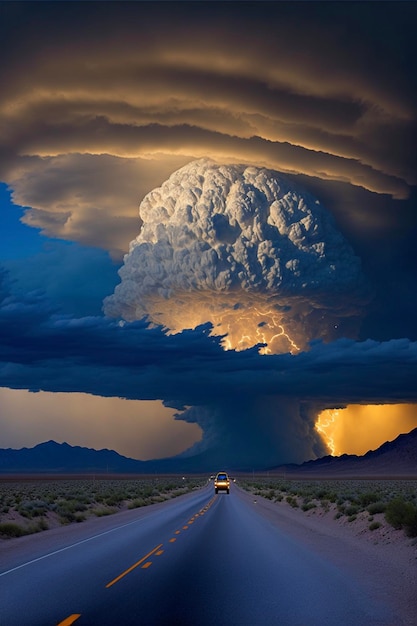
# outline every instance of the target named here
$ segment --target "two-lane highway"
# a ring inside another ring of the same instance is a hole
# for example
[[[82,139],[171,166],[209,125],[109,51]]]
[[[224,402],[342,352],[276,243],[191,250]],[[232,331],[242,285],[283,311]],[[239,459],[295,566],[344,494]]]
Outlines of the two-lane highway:
[[[390,626],[401,624],[390,608],[373,599],[368,589],[346,572],[292,539],[261,515],[248,497],[233,485],[230,495],[215,495],[213,487],[209,486],[184,498],[180,498],[132,516],[129,520],[92,535],[89,529],[75,541],[18,561],[9,558],[0,560],[0,626],[51,626],[58,625],[92,626],[139,625],[160,626],[251,625],[311,626],[320,625]]]

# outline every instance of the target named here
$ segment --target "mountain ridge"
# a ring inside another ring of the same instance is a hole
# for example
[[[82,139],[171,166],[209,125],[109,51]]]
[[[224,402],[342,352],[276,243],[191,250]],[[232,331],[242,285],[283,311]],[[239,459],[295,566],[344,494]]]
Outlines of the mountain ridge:
[[[336,457],[330,455],[314,460],[307,461],[300,465],[290,465],[274,468],[278,470],[285,467],[288,472],[295,473],[316,475],[323,472],[333,475],[337,474],[344,475],[351,473],[365,476],[378,475],[396,476],[417,475],[417,427],[408,433],[399,434],[394,440],[385,442],[375,450],[370,450],[363,455],[352,455],[346,454]]]
[[[107,448],[99,450],[80,446],[72,446],[66,442],[60,443],[50,440],[29,448],[14,449],[10,448],[0,449],[0,475],[32,473],[47,474],[109,473],[118,474],[130,474],[196,472],[216,471],[213,464],[204,454],[192,457],[175,457],[143,461],[127,457]],[[345,454],[338,457],[327,456],[314,460],[307,461],[300,465],[288,464],[266,469],[279,472],[284,471],[289,474],[317,475],[322,474],[333,475],[337,474],[380,475],[393,476],[404,475],[417,475],[417,427],[409,433],[401,434],[392,441],[387,441],[375,450],[371,450],[362,456]],[[240,468],[229,468],[238,471]]]

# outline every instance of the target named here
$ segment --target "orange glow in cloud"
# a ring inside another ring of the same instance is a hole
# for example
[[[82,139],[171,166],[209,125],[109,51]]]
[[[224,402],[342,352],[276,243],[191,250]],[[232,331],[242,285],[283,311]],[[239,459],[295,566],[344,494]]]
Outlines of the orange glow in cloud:
[[[303,326],[293,317],[281,314],[269,304],[268,297],[261,294],[252,295],[244,292],[239,294],[241,308],[235,309],[236,294],[215,294],[199,291],[190,293],[184,292],[175,299],[166,299],[155,296],[149,298],[151,314],[154,306],[159,315],[153,319],[169,329],[168,334],[178,333],[188,328],[194,329],[210,320],[213,326],[210,335],[215,336],[222,336],[221,344],[225,350],[241,351],[262,343],[267,345],[259,350],[259,354],[276,354],[289,352],[295,354],[307,347],[307,337]],[[280,299],[280,305],[289,305],[289,300]]]
[[[351,405],[341,409],[327,409],[321,412],[316,423],[315,428],[322,436],[329,449],[329,453],[334,456],[345,454],[353,454],[362,455],[371,450],[375,450],[385,442],[394,440],[399,434],[406,433],[417,427],[417,404],[412,404],[388,405]]]

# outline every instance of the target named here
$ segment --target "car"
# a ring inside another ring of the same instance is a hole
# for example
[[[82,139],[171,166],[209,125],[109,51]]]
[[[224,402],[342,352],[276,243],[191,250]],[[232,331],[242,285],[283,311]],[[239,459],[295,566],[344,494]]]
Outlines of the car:
[[[222,471],[223,472],[218,472],[216,476],[214,482],[215,492],[217,495],[219,491],[226,491],[228,495],[229,494],[230,486],[230,481],[227,473]]]

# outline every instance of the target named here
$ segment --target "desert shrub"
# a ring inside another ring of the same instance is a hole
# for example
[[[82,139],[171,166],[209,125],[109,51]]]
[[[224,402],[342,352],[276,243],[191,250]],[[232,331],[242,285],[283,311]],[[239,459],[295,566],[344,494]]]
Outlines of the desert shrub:
[[[337,507],[338,517],[340,517],[346,514],[346,507],[344,503],[340,504],[338,504]]]
[[[385,518],[388,523],[396,529],[404,528],[408,536],[412,537],[417,536],[417,508],[413,503],[406,501],[402,498],[395,498],[386,505]]]
[[[7,537],[13,537],[13,538],[22,536],[26,534],[26,532],[24,528],[17,524],[9,522],[4,523],[0,524],[0,535]]]
[[[50,528],[46,519],[42,517],[38,522],[37,521],[39,531],[47,530]]]
[[[60,519],[61,524],[67,524],[79,521],[81,521],[86,518],[79,513],[87,509],[87,507],[84,503],[74,499],[69,500],[59,500],[56,504],[55,510],[58,515]]]
[[[145,498],[150,498],[154,495],[158,495],[158,491],[157,491],[151,486],[143,488],[141,492],[141,495]]]
[[[366,492],[364,493],[359,495],[358,499],[361,506],[365,508],[374,503],[378,502],[379,498],[379,495],[374,492]]]
[[[386,509],[386,505],[384,502],[378,501],[373,503],[372,503],[367,506],[367,510],[369,514],[374,515],[380,513],[384,513]]]
[[[111,495],[107,497],[104,499],[104,503],[108,506],[112,507],[113,506],[119,506],[123,500],[124,499],[122,495],[120,494],[111,494]]]
[[[381,527],[381,523],[379,522],[375,521],[371,523],[368,528],[369,528],[370,531],[373,531]]]
[[[98,508],[93,510],[94,515],[95,515],[98,517],[100,517],[114,514],[117,510],[116,508]]]
[[[345,514],[350,517],[352,516],[356,516],[357,515],[359,511],[359,507],[356,505],[349,505],[345,510]]]
[[[317,507],[317,505],[313,502],[309,501],[311,502],[306,502],[302,504],[302,510],[305,512],[312,509]]]
[[[128,505],[128,509],[132,509],[141,507],[146,505],[146,503],[144,499],[142,498],[135,498],[135,499],[131,501]]]
[[[296,508],[298,507],[298,503],[296,498],[292,496],[288,496],[287,495],[286,500],[291,507]]]
[[[71,523],[76,521],[76,514],[70,511],[66,511],[68,512],[62,513],[59,516],[59,520],[62,525],[70,524]]]
[[[23,500],[25,501],[20,501],[18,506],[16,508],[20,515],[23,517],[30,519],[34,516],[37,506],[36,508],[36,503],[35,501],[27,500]]]
[[[156,495],[152,497],[151,500],[152,503],[157,503],[164,502],[166,499],[167,498],[162,495]]]

